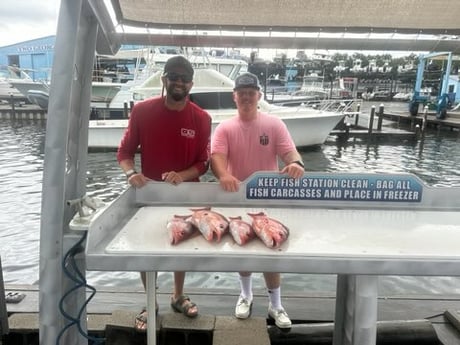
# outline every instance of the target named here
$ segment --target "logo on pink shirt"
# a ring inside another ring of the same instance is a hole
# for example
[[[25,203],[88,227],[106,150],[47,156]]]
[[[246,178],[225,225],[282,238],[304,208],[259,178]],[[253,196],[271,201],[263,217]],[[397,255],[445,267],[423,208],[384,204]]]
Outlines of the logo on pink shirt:
[[[195,130],[191,129],[181,128],[181,136],[183,136],[189,138],[194,138],[195,136]]]
[[[269,144],[269,137],[265,134],[264,134],[259,137],[260,144],[265,146]]]

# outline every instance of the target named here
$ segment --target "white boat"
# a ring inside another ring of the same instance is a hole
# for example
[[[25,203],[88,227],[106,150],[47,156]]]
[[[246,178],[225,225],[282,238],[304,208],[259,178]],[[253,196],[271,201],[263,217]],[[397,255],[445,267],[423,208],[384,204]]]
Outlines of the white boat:
[[[4,100],[9,101],[12,96],[16,99],[21,99],[25,100],[26,98],[18,89],[13,86],[11,82],[13,81],[28,80],[32,80],[32,78],[24,71],[18,67],[5,65],[0,65],[0,100]]]
[[[344,78],[339,78],[330,83],[324,81],[324,77],[314,73],[304,76],[301,88],[293,92],[287,94],[285,93],[268,95],[267,99],[273,103],[285,105],[299,105],[299,104],[316,100],[337,99],[348,99],[352,98],[352,91],[344,86]]]
[[[161,89],[158,76],[155,72],[162,71],[165,63],[173,55],[169,54],[153,54],[144,70],[151,74],[142,73],[146,77],[138,77],[131,83],[126,83],[113,99],[110,103],[109,108],[114,109],[123,109],[125,104],[128,104],[133,101],[135,102],[139,100],[139,90],[144,90],[151,87],[152,92],[148,94],[149,97],[156,94],[160,94]],[[199,55],[186,56],[196,70],[201,69],[213,69],[233,80],[241,73],[247,72],[248,68],[248,64],[244,60],[215,57],[207,55],[203,56]]]
[[[119,83],[105,82],[92,82],[91,102],[95,103],[99,103],[103,104],[107,106],[113,98],[119,91],[124,84]],[[33,100],[38,90],[42,94],[49,94],[49,82],[41,81],[35,81],[31,79],[18,79],[16,80],[11,80],[10,83],[14,87],[25,97],[29,99],[33,104],[34,102]]]
[[[271,104],[262,99],[259,103],[260,111],[278,116],[285,122],[297,147],[303,147],[323,144],[329,134],[339,122],[343,119],[350,107],[350,102],[329,101],[315,108],[304,106],[288,107]],[[189,99],[207,110],[212,117],[212,130],[223,120],[236,115],[236,107],[232,98],[234,81],[214,70],[206,69],[197,69],[195,72],[194,83]],[[128,119],[103,119],[101,120],[91,120],[89,124],[88,143],[89,148],[117,148],[128,123]],[[161,71],[154,74],[145,84],[143,88],[136,88],[137,101],[157,95],[161,92]]]
[[[36,81],[31,78],[27,79],[22,79],[10,80],[10,84],[20,92],[23,96],[27,98],[29,90],[35,90],[48,93],[49,91],[49,82],[43,81]]]

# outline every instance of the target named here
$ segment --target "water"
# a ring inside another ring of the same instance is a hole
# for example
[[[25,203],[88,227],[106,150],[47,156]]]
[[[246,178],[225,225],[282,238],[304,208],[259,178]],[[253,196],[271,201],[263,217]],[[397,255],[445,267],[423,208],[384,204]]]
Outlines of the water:
[[[39,240],[42,178],[44,154],[45,122],[0,120],[0,158],[2,163],[0,171],[1,212],[0,217],[0,248],[5,284],[33,284],[38,282]],[[343,172],[412,173],[418,176],[430,186],[460,186],[460,153],[458,149],[460,139],[457,131],[428,132],[423,142],[386,142],[368,145],[363,141],[352,138],[345,142],[338,142],[335,137],[330,137],[322,147],[303,151],[302,155],[308,171]],[[127,187],[126,181],[117,164],[114,152],[89,153],[88,161],[87,186],[89,196],[96,196],[105,201],[111,201]],[[448,277],[391,277],[380,278],[380,293],[388,295],[400,294],[425,293],[460,294],[460,279]],[[335,291],[335,275],[309,275],[283,274],[283,291],[298,291],[331,292]],[[237,274],[213,272],[207,273],[190,273],[186,277],[186,287],[225,288],[238,288]],[[137,272],[87,272],[90,284],[97,285],[120,286],[141,289],[142,286]],[[159,286],[169,288],[172,284],[172,274],[166,273],[159,276]],[[261,275],[257,274],[254,280],[254,289],[263,289],[264,285]],[[207,174],[205,180],[213,180],[212,174]]]

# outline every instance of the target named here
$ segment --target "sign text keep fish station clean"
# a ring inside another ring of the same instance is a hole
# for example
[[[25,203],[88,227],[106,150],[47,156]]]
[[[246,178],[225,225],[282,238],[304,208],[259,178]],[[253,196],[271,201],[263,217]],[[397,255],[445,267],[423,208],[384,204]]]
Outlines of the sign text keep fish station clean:
[[[422,195],[422,184],[415,178],[411,176],[388,175],[365,175],[363,176],[359,175],[347,175],[335,177],[318,175],[314,176],[305,176],[300,179],[294,179],[283,176],[256,176],[247,183],[246,196],[249,199],[288,199],[311,200],[337,200],[370,201],[413,202],[420,202]]]

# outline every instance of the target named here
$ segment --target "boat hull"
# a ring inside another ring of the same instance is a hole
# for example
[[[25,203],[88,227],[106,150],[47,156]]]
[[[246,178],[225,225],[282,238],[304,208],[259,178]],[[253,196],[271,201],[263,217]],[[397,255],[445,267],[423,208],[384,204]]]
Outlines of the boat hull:
[[[339,113],[318,112],[318,114],[310,115],[288,116],[278,115],[285,123],[297,147],[308,147],[323,144],[334,127],[343,119],[344,115]],[[116,149],[120,143],[122,137],[129,121],[125,119],[113,120],[92,120],[89,125],[88,142],[88,147],[94,149]],[[223,120],[230,116],[222,113],[217,115],[213,115],[212,130]]]

